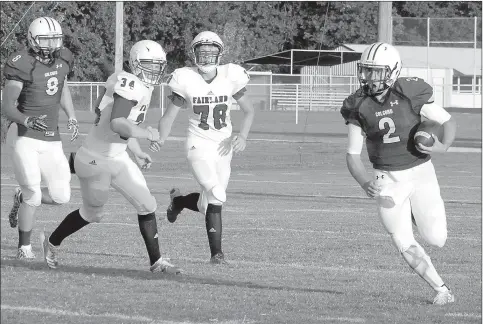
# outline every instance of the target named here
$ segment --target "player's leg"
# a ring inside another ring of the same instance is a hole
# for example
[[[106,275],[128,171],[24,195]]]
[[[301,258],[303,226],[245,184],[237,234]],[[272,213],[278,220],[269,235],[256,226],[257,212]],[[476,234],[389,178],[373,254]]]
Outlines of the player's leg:
[[[138,216],[139,229],[144,240],[151,266],[150,269],[153,272],[157,272],[180,273],[180,269],[171,264],[165,259],[161,257],[158,239],[158,232],[155,212],[157,208],[157,204],[155,198],[150,192],[144,177],[140,169],[129,157],[126,152],[116,161],[122,166],[112,179],[112,186],[124,196],[136,209]]]
[[[113,167],[106,161],[92,156],[84,149],[82,148],[76,153],[75,164],[76,173],[79,179],[83,203],[82,207],[71,212],[64,219],[50,235],[47,234],[42,237],[44,252],[44,258],[50,268],[55,268],[57,265],[56,254],[60,245],[64,239],[75,233],[87,225],[93,222],[100,222],[102,218],[103,207],[108,199],[111,177],[110,171]],[[97,161],[95,165],[88,163],[94,159]]]
[[[418,177],[417,183],[410,197],[412,209],[418,230],[421,235],[426,242],[434,246],[443,247],[447,238],[447,224],[444,203],[440,193],[440,189],[434,168],[430,160],[429,161],[417,167]]]
[[[444,283],[436,271],[429,257],[421,246],[416,241],[412,232],[411,209],[410,196],[414,188],[412,184],[407,182],[394,182],[389,173],[384,173],[385,179],[377,181],[382,185],[381,194],[386,199],[378,199],[378,213],[386,230],[390,235],[393,242],[396,247],[410,267],[434,289],[438,291],[442,291],[446,290]],[[387,198],[391,198],[394,204],[387,204]],[[381,172],[376,171],[376,175],[382,176]]]
[[[30,259],[35,257],[32,251],[30,238],[34,223],[34,216],[36,208],[41,204],[41,191],[40,187],[41,179],[41,175],[39,163],[39,150],[41,150],[44,142],[26,137],[18,137],[13,141],[12,156],[13,167],[16,179],[21,189],[17,189],[14,198],[14,204],[9,214],[9,218],[11,226],[15,225],[18,219],[18,227],[19,237],[17,258],[21,259]]]
[[[212,222],[212,224],[207,223],[207,227],[219,229],[218,233],[213,233],[214,238],[213,239],[215,247],[219,244],[220,252],[216,253],[211,259],[211,263],[216,264],[222,264],[226,263],[225,261],[223,252],[221,252],[222,226],[222,212],[223,206],[220,204],[218,210],[215,208],[210,215],[210,219],[206,220]],[[231,172],[231,168],[232,150],[230,153],[224,156],[220,156],[216,164],[216,170],[220,185],[223,189],[225,194],[225,202],[226,200],[226,191],[230,177]],[[207,214],[208,216],[208,209]]]
[[[188,152],[188,161],[192,172],[196,180],[200,185],[202,189],[197,203],[199,211],[205,215],[205,223],[211,254],[211,258],[214,263],[219,263],[216,256],[223,256],[222,247],[222,221],[221,216],[222,206],[226,199],[225,185],[220,181],[217,170],[217,164],[220,158],[217,150],[217,146],[210,143],[197,143],[196,150],[192,150]]]
[[[41,172],[43,178],[47,186],[46,190],[42,187],[42,203],[54,205],[69,203],[71,191],[70,185],[71,175],[68,161],[64,153],[62,146],[62,142],[58,141],[59,142],[51,142],[47,143],[48,148],[41,153],[39,157]]]
[[[420,234],[426,242],[434,246],[443,247],[447,238],[447,225],[444,204],[440,194],[440,190],[436,175],[431,161],[417,167],[418,176],[416,178],[417,183],[410,197],[412,211]],[[434,285],[429,283],[437,293],[433,303],[440,305],[454,302],[454,296],[451,290],[444,284],[442,280],[437,280]],[[434,277],[439,276],[433,266],[434,273]]]

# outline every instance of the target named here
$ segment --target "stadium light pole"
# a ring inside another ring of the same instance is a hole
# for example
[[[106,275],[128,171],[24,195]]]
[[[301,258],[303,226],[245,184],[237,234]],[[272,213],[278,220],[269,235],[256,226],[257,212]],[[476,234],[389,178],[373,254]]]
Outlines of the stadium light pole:
[[[379,6],[378,19],[379,17],[378,26],[378,41],[387,43],[392,45],[392,1],[383,2],[385,1],[380,1]]]
[[[115,47],[115,71],[118,72],[123,69],[123,1],[116,1],[116,24]]]

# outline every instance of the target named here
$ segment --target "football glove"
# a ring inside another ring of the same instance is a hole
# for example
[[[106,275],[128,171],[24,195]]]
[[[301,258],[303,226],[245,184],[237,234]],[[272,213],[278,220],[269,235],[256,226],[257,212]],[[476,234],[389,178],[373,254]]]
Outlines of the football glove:
[[[77,138],[79,134],[79,128],[77,120],[73,118],[70,118],[68,121],[67,126],[68,130],[72,130],[71,142],[75,141]]]
[[[25,121],[24,122],[24,126],[30,129],[38,131],[45,131],[47,128],[47,126],[44,120],[47,115],[43,115],[38,117],[33,116],[27,117]]]

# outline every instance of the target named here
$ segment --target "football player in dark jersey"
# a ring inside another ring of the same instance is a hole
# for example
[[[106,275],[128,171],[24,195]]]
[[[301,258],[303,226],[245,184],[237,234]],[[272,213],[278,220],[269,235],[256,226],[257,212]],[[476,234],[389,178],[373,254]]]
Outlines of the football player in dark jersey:
[[[68,129],[73,130],[71,141],[78,137],[78,127],[71,96],[66,80],[73,67],[72,53],[62,46],[63,34],[60,24],[54,18],[42,17],[34,20],[30,25],[28,31],[29,49],[14,53],[5,64],[4,73],[6,80],[2,104],[5,115],[11,121],[15,123],[18,129],[16,134],[9,133],[9,141],[12,145],[12,157],[15,176],[19,184],[14,196],[14,204],[9,215],[10,227],[16,227],[18,220],[19,239],[17,259],[30,259],[35,258],[30,241],[31,232],[33,227],[35,210],[41,203],[52,204],[62,204],[70,201],[70,181],[71,177],[68,162],[64,154],[58,126],[59,108],[63,108],[68,118]],[[41,188],[41,179],[44,179],[47,188]]]
[[[444,246],[447,236],[447,227],[444,203],[441,197],[439,185],[431,159],[431,152],[446,152],[455,139],[456,125],[453,119],[443,108],[433,102],[433,88],[420,78],[408,77],[399,77],[402,65],[398,51],[391,45],[384,43],[371,44],[363,53],[358,68],[358,77],[362,87],[343,101],[341,113],[348,127],[348,148],[346,158],[349,171],[370,198],[374,198],[377,202],[378,213],[384,226],[396,247],[410,267],[432,287],[436,293],[433,303],[439,305],[455,302],[453,292],[447,287],[436,271],[429,256],[413,236],[412,217],[417,225],[418,230],[424,240],[431,245],[440,247]],[[418,125],[421,121],[421,116],[443,125],[444,135],[442,139],[435,138],[433,147],[415,146],[413,138]],[[363,164],[360,155],[363,147],[364,135],[370,162],[374,169],[373,178],[370,177]]]

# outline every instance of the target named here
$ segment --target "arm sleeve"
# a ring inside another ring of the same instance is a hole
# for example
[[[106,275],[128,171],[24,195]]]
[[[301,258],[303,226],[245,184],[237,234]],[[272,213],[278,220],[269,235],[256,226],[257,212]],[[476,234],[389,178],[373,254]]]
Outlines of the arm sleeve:
[[[247,90],[246,87],[244,87],[232,96],[235,100],[239,100],[242,96],[243,97]]]
[[[362,130],[360,127],[353,124],[348,124],[348,142],[347,153],[352,154],[361,154],[363,146],[364,138]]]
[[[115,92],[113,96],[114,100],[111,115],[111,121],[117,118],[128,118],[130,114],[132,109],[137,103],[122,97],[116,93]]]
[[[441,125],[448,121],[451,117],[451,116],[445,109],[438,105],[434,103],[427,104],[423,105],[420,112],[421,116],[423,116],[430,120],[434,121]]]
[[[169,96],[168,97],[172,102],[175,106],[180,107],[184,107],[186,102],[186,100],[181,96],[178,93],[174,92]]]

